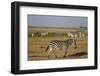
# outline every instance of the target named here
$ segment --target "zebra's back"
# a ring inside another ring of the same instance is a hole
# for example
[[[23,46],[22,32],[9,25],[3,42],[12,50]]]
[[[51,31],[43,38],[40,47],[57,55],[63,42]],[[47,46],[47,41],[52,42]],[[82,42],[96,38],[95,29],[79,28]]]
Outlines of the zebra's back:
[[[62,40],[54,40],[50,42],[49,45],[53,48],[61,50],[63,49],[67,49],[69,47],[65,44],[67,44],[66,41]]]

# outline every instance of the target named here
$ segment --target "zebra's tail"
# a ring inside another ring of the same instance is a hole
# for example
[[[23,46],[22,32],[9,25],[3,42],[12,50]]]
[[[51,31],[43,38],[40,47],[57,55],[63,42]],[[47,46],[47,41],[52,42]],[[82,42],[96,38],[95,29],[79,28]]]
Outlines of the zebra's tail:
[[[45,51],[48,51],[49,47],[48,45]]]

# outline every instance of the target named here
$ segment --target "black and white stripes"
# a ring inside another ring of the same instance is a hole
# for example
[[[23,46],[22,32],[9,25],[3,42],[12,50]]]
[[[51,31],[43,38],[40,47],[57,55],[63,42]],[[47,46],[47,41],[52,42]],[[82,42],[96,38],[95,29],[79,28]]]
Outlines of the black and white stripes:
[[[76,40],[72,39],[69,39],[65,40],[54,40],[50,42],[46,50],[47,52],[48,50],[48,54],[53,51],[54,52],[58,50],[60,51],[64,51],[65,52],[65,56],[64,54],[65,57],[67,53],[67,49],[72,45],[74,45],[75,49],[76,47]],[[56,56],[56,55],[55,54],[55,56]]]

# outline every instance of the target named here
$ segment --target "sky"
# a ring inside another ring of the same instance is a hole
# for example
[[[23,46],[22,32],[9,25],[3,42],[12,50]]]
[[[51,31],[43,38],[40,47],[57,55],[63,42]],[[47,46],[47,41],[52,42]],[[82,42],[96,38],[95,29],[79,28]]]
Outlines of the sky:
[[[87,27],[88,22],[88,18],[86,17],[70,16],[59,16],[45,15],[28,15],[28,26],[33,26],[37,27],[35,26],[40,27],[38,26],[43,27]]]

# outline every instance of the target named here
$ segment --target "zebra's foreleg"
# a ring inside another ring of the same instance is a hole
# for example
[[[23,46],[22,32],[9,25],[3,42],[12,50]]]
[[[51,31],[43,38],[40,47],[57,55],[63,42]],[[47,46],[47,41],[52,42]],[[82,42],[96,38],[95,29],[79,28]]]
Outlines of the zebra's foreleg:
[[[64,55],[65,58],[67,54],[67,50]]]
[[[64,56],[65,58],[67,54],[67,50],[64,50],[65,54],[64,52]]]

